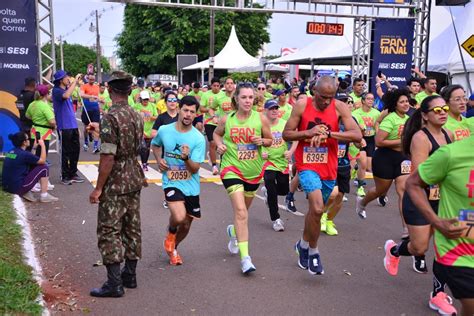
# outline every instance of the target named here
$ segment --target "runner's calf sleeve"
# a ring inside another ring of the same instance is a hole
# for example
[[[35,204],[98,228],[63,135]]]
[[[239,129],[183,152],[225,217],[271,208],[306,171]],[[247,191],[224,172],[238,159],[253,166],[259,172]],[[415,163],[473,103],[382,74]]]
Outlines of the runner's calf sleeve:
[[[396,246],[392,247],[390,251],[392,255],[397,256],[395,257],[404,256],[413,256],[409,253],[408,249],[408,245],[409,241],[404,240]]]
[[[168,229],[169,233],[174,234],[175,234],[177,233],[177,229],[179,228],[175,227],[168,226]]]

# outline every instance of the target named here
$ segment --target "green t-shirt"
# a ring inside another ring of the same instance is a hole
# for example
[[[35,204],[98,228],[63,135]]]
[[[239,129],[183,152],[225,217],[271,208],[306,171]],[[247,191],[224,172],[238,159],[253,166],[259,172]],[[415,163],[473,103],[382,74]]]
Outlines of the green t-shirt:
[[[134,101],[136,96],[136,95],[140,93],[142,90],[143,89],[137,88],[136,88],[131,91],[131,95],[133,99]]]
[[[195,93],[194,90],[192,90],[187,94],[190,96],[198,97],[197,98],[198,100],[202,97],[203,93],[202,91],[198,91],[198,93]]]
[[[419,105],[420,105],[423,100],[427,97],[430,96],[424,91],[425,90],[421,91],[417,94],[416,93],[415,99]],[[437,93],[433,93],[432,95],[437,95],[435,96],[439,95]]]
[[[428,185],[440,184],[440,201],[438,211],[438,216],[445,219],[458,218],[461,210],[474,210],[474,137],[471,136],[460,141],[441,147],[424,162],[418,168],[421,179]],[[434,237],[436,261],[447,266],[454,266],[474,268],[474,239],[463,238],[453,239],[448,239],[435,229]]]
[[[287,103],[285,103],[285,105],[279,107],[279,118],[281,118],[286,121],[290,118],[293,107]]]
[[[55,117],[52,106],[46,102],[42,100],[36,100],[31,103],[28,108],[25,115],[33,121],[33,127],[36,131],[40,132],[41,137],[45,140],[51,140],[51,135],[52,129],[38,126],[39,125],[46,126],[50,126],[49,121],[56,118]],[[31,133],[31,138],[35,140],[35,133]],[[49,136],[45,138],[43,136],[50,132]]]
[[[361,98],[362,100],[361,96],[357,96],[354,92],[352,92],[348,95],[353,99],[354,104],[355,103],[361,102]]]
[[[216,94],[213,93],[212,90],[208,91],[202,95],[200,103],[201,106],[212,109],[216,111],[218,106],[219,99],[225,97],[225,93],[222,91],[220,91]],[[212,116],[208,113],[210,112],[206,112],[204,115],[204,124],[207,125],[213,125],[217,126],[217,124],[213,123]]]
[[[261,151],[269,153],[267,160],[273,163],[275,165],[269,165],[266,170],[273,170],[288,173],[288,167],[289,161],[285,158],[284,154],[288,149],[287,143],[283,140],[282,135],[284,128],[286,124],[286,120],[279,119],[277,124],[271,126],[271,130],[273,141],[271,147],[263,147]]]
[[[264,94],[264,98],[267,100],[269,99],[273,99],[274,96],[270,93],[269,92],[265,92]]]
[[[381,114],[377,109],[373,108],[370,109],[369,112],[365,112],[362,108],[362,107],[352,112],[352,116],[357,120],[358,124],[362,127],[363,131],[363,136],[366,137],[370,137],[375,135],[375,124],[378,118],[379,118]]]
[[[231,97],[230,97],[225,94],[225,95],[217,100],[217,110],[216,115],[219,117],[221,117],[233,111],[232,101]]]
[[[128,103],[131,107],[135,107],[135,102],[132,95],[129,95],[128,98]]]
[[[103,111],[107,112],[110,107],[111,107],[112,103],[112,101],[107,90],[105,90],[104,93],[99,93],[99,98],[103,98],[104,102],[100,102],[101,107]]]
[[[142,117],[144,121],[144,137],[147,138],[151,138],[151,131],[156,118],[158,114],[155,104],[148,102],[148,103],[146,107],[139,103],[135,103],[137,104],[133,107]]]
[[[245,121],[240,121],[236,116],[236,112],[229,113],[225,125],[225,132],[223,141],[227,148],[226,153],[222,156],[221,165],[221,177],[224,179],[241,179],[247,182],[259,183],[262,177],[263,173],[262,169],[263,165],[263,160],[261,156],[261,147],[252,143],[252,137],[261,137],[262,125],[259,112],[251,111],[250,115]]]
[[[450,116],[448,114],[448,118],[447,121],[443,127],[451,131],[454,135],[455,142],[456,141],[469,137],[472,134],[474,134],[474,119],[470,118],[468,119],[462,116],[460,121],[458,121]]]
[[[401,118],[396,112],[392,112],[385,117],[382,121],[379,126],[379,130],[382,130],[388,133],[386,140],[396,140],[401,139],[401,135],[402,135],[405,123],[408,120],[409,116],[405,114]]]

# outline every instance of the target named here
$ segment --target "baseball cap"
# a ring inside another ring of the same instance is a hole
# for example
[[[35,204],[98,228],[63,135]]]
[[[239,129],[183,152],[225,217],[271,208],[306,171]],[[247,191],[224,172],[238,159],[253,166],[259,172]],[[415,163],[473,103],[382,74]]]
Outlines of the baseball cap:
[[[47,85],[46,85],[41,84],[36,86],[36,90],[38,91],[41,96],[44,96],[48,94],[49,90]]]
[[[348,95],[347,93],[341,92],[336,94],[335,99],[345,102],[347,101],[349,96]]]
[[[144,87],[145,82],[144,81],[144,80],[140,78],[140,79],[137,80],[137,86],[140,87]]]
[[[67,76],[67,73],[63,70],[59,70],[54,74],[53,78],[53,82],[59,81],[60,80]]]
[[[285,90],[276,90],[273,94],[278,97],[284,94],[286,94]]]
[[[264,107],[266,109],[270,109],[275,107],[279,107],[278,102],[276,100],[270,99],[265,102]]]
[[[469,98],[470,101],[474,101],[474,94],[471,94]]]
[[[150,99],[150,95],[148,91],[146,90],[144,90],[140,92],[140,95],[139,95],[142,100],[146,99]]]

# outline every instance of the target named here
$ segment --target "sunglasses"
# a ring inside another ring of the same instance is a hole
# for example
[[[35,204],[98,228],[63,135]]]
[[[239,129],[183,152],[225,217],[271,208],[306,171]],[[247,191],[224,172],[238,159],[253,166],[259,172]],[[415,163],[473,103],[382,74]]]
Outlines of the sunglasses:
[[[443,105],[445,106],[438,106],[428,110],[428,112],[432,111],[436,114],[441,114],[442,110],[443,111],[446,113],[448,113],[450,109],[451,108],[447,105]]]
[[[179,100],[176,98],[169,98],[168,97],[167,102],[176,102]]]
[[[349,100],[345,103],[350,104],[354,104],[354,101],[353,100]]]
[[[257,90],[258,90],[262,91],[266,89],[262,87],[258,87]]]

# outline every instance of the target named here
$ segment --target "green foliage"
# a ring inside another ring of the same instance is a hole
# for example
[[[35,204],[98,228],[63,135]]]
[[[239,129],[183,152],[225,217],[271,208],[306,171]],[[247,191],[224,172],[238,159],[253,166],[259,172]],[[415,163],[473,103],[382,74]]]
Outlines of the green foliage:
[[[41,315],[42,307],[35,301],[41,292],[39,286],[32,278],[31,268],[24,263],[24,258],[22,254],[21,239],[21,230],[19,225],[15,223],[16,217],[12,205],[12,196],[0,190],[0,315]]]
[[[118,55],[121,59],[126,70],[138,76],[145,76],[152,73],[176,74],[176,54],[197,54],[199,60],[207,59],[209,55],[209,39],[210,13],[206,10],[156,7],[127,4],[124,14],[124,27],[123,32],[117,36],[118,47]],[[223,47],[229,36],[232,25],[235,25],[240,42],[246,51],[251,55],[255,56],[262,45],[270,40],[267,29],[271,14],[248,13],[215,11],[215,51],[216,55]]]
[[[78,73],[86,73],[87,69],[87,65],[91,63],[96,66],[97,55],[95,51],[85,46],[78,44],[69,44],[65,41],[63,45],[64,67],[66,71],[70,72],[74,75]],[[61,69],[61,65],[60,50],[59,45],[55,45],[56,55],[56,69]],[[110,72],[110,65],[107,59],[102,56],[101,59],[101,66],[104,72]],[[52,49],[50,44],[46,44],[43,48],[44,51],[48,52]],[[51,61],[43,57],[42,62],[47,65],[51,65]]]
[[[257,72],[254,72],[250,73],[231,73],[230,76],[234,81],[235,82],[257,82],[257,78],[259,77],[259,73]]]

